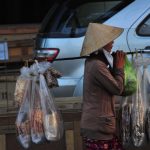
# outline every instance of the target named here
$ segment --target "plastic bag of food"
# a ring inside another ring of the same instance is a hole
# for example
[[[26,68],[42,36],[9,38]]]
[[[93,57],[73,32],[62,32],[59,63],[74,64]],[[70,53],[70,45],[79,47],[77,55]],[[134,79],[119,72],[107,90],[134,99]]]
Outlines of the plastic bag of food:
[[[63,135],[64,126],[63,125],[63,121],[60,113],[55,104],[54,99],[54,98],[50,92],[47,85],[44,77],[43,74],[40,74],[40,93],[42,106],[42,110],[44,114],[43,120],[44,126],[45,135],[46,139],[52,141],[59,140]]]
[[[32,142],[37,144],[43,142],[45,139],[43,123],[43,113],[41,103],[42,99],[41,101],[39,86],[39,69],[40,67],[42,71],[45,71],[50,65],[50,63],[42,62],[37,65],[37,63],[38,63],[36,59],[35,61],[36,63],[35,63],[30,66],[30,70],[32,77],[32,82],[31,99],[30,115],[31,125],[31,134]]]
[[[141,76],[142,78],[140,67],[137,67],[137,86],[136,90],[137,89],[134,95],[132,95],[132,111],[131,115],[132,121],[132,139],[134,146],[139,147],[143,144],[145,137],[145,110],[143,97],[142,90],[142,81]]]
[[[31,134],[32,142],[37,144],[43,142],[45,139],[43,123],[43,113],[41,103],[41,101],[39,86],[38,76],[33,76],[32,83],[31,98],[30,115],[31,132]]]
[[[29,148],[31,140],[30,131],[30,119],[29,115],[30,101],[30,96],[31,84],[31,80],[27,80],[26,84],[23,95],[22,94],[23,99],[22,97],[22,102],[16,119],[16,124],[17,134],[17,138],[20,144],[25,148]]]
[[[147,136],[149,142],[150,140],[150,107],[149,107],[146,112],[146,134]]]
[[[149,95],[150,79],[150,72],[148,70],[148,65],[143,62],[144,65],[143,68],[142,84],[142,90],[144,103],[146,111],[146,124],[145,122],[146,129],[145,127],[146,131],[146,134],[149,141],[150,141],[150,102],[149,104],[150,100]]]
[[[55,140],[59,140],[62,137],[64,128],[63,125],[63,121],[61,117],[61,115],[57,109],[57,108],[54,102],[54,99],[51,94],[48,87],[45,79],[44,74],[49,67],[50,67],[50,63],[48,62],[42,62],[38,63],[38,61],[34,61],[37,62],[30,67],[32,71],[31,71],[33,76],[36,76],[32,85],[32,90],[35,92],[32,92],[32,98],[31,100],[33,104],[30,105],[34,107],[31,108],[31,117],[31,133],[32,141],[35,141],[33,137],[38,137],[36,138],[40,140],[39,141],[42,141],[42,138],[45,134],[46,139],[51,141]],[[35,113],[35,109],[36,111],[38,113]],[[37,115],[37,119],[36,117]],[[41,136],[41,140],[40,139]]]
[[[132,64],[128,59],[126,55],[125,62],[124,70],[125,76],[124,85],[124,89],[121,95],[123,96],[127,96],[131,95],[136,92],[137,84],[136,72]]]
[[[20,70],[21,74],[20,75],[17,79],[15,89],[14,96],[15,104],[18,106],[20,106],[23,100],[24,95],[27,85],[28,87],[28,82],[31,82],[29,81],[30,79],[30,70],[29,68],[24,66],[24,68],[23,66]]]
[[[120,115],[121,119],[121,122],[120,120],[121,126],[120,124],[121,130],[121,132],[120,132],[122,140],[123,145],[127,146],[128,145],[129,145],[131,138],[131,105],[130,98],[132,97],[124,97],[122,101],[121,108],[121,112],[120,110],[121,116]]]
[[[44,74],[48,87],[53,88],[54,87],[58,87],[59,85],[58,86],[58,82],[57,78],[60,78],[62,76],[60,72],[51,67],[49,68],[48,68]]]

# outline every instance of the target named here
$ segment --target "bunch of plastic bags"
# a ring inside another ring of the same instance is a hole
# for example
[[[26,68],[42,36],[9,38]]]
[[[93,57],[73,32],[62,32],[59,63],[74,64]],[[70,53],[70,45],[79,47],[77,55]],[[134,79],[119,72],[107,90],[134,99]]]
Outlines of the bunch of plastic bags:
[[[17,104],[20,108],[17,117],[16,121],[17,137],[21,145],[25,148],[29,148],[32,142],[37,144],[40,143],[44,142],[46,140],[51,141],[55,141],[60,139],[63,135],[64,128],[63,123],[63,121],[60,113],[55,104],[54,99],[47,84],[47,79],[45,76],[45,72],[49,69],[51,68],[49,62],[42,62],[38,63],[36,60],[36,63],[35,63],[29,67],[25,67],[21,68],[21,74],[18,78],[18,79],[16,83],[15,96],[15,100]],[[61,77],[60,76],[59,72],[55,70],[55,74],[57,74],[57,77]],[[57,85],[57,81],[56,84],[51,85],[51,87]],[[48,79],[52,81],[54,81],[52,79]],[[58,80],[56,79],[54,80],[56,81]],[[51,72],[54,72],[54,68],[53,71]]]
[[[133,144],[135,147],[139,147],[146,143],[147,143],[148,140],[146,139],[150,139],[150,99],[148,95],[149,95],[150,91],[150,75],[148,67],[150,64],[150,59],[148,58],[143,58],[143,56],[141,55],[135,55],[137,56],[133,59],[133,63],[134,69],[136,72],[136,91],[129,96],[123,97],[122,103],[121,106],[121,130],[123,145],[129,145]]]

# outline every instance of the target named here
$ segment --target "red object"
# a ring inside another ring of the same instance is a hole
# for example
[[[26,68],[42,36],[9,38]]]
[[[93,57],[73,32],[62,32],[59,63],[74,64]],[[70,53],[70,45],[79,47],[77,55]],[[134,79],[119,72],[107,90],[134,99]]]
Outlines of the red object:
[[[122,144],[121,143],[117,137],[112,138],[114,139],[108,140],[95,140],[89,139],[84,137],[83,140],[86,147],[86,149],[84,150],[123,150]]]
[[[36,50],[36,58],[39,59],[46,59],[46,60],[51,62],[55,60],[54,59],[58,56],[59,50],[58,48],[43,48],[45,49]]]

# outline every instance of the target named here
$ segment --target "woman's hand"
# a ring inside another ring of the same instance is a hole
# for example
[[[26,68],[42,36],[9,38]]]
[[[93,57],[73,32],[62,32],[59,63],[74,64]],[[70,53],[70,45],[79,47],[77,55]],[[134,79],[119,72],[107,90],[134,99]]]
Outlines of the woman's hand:
[[[123,68],[125,63],[125,59],[126,53],[120,50],[117,50],[114,54],[113,52],[114,60],[114,67],[117,68]]]

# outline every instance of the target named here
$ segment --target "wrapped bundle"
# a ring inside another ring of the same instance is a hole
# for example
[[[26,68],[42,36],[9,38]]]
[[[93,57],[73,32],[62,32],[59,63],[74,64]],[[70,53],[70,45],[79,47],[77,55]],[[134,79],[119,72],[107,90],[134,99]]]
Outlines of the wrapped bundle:
[[[37,78],[37,76],[34,76],[32,80],[32,86],[31,95],[30,112],[31,129],[31,134],[32,142],[38,144],[38,143],[42,143],[43,142],[45,138],[43,124],[43,115],[41,103],[41,99],[40,95],[39,86]]]
[[[59,140],[63,135],[63,121],[58,109],[57,108],[54,102],[54,99],[52,95],[49,90],[44,77],[41,73],[40,75],[40,93],[42,101],[42,109],[44,116],[44,127],[46,139],[51,141],[55,140]]]
[[[136,91],[136,86],[137,82],[136,73],[135,69],[132,64],[128,59],[126,55],[124,70],[125,76],[124,85],[124,89],[121,95],[124,96],[128,96],[134,94]]]
[[[138,147],[142,145],[144,141],[145,135],[145,127],[144,129],[145,124],[144,119],[145,121],[145,113],[144,102],[142,93],[141,78],[142,77],[140,68],[141,67],[137,66],[137,90],[135,94],[135,95],[132,96],[132,138],[134,146]]]
[[[60,78],[62,76],[60,72],[51,67],[49,68],[48,68],[44,74],[48,87],[52,88],[53,87],[58,87],[58,82],[57,78]]]
[[[123,145],[127,145],[130,143],[131,137],[130,139],[131,135],[131,103],[130,105],[128,98],[129,100],[129,97],[125,97],[122,104],[121,111],[122,109],[121,124],[121,129],[122,139]]]
[[[48,62],[46,62],[38,63],[36,60],[36,64],[35,64],[31,67],[35,69],[32,70],[36,70],[38,73],[39,92],[40,103],[41,105],[40,109],[42,113],[42,115],[44,130],[43,128],[45,135],[46,139],[50,141],[57,140],[58,140],[63,136],[63,132],[64,128],[63,125],[63,121],[60,113],[55,104],[54,99],[54,98],[51,93],[49,88],[48,87],[46,80],[44,76],[44,74],[50,66],[49,66]],[[55,70],[53,69],[52,73],[58,76],[58,75],[57,71],[53,71]]]
[[[31,142],[30,129],[30,119],[29,112],[30,104],[30,100],[31,80],[28,80],[27,84],[26,82],[26,88],[24,89],[23,98],[21,99],[21,103],[19,111],[17,116],[16,123],[17,134],[17,138],[20,144],[25,148],[29,148]]]
[[[30,78],[30,69],[27,67],[22,67],[20,70],[21,74],[20,75],[17,79],[15,89],[14,95],[15,103],[17,106],[20,106],[23,100],[26,88],[27,88],[29,83],[31,79]]]
[[[146,128],[146,132],[149,142],[150,140],[150,100],[148,95],[150,88],[149,90],[150,84],[150,77],[148,69],[148,65],[144,63],[143,72],[143,76],[142,80],[143,82],[142,87],[143,91],[142,89],[143,95],[144,103],[146,111],[146,126],[145,130]]]
[[[36,61],[30,68],[24,67],[22,68],[22,72],[17,81],[16,86],[15,94],[16,100],[20,107],[17,117],[16,121],[17,137],[21,145],[25,148],[29,148],[31,142],[35,143],[36,144],[43,142],[44,140],[55,141],[60,139],[63,135],[64,126],[63,125],[63,121],[60,113],[55,104],[54,99],[47,85],[44,75],[43,75],[50,66],[50,63],[46,62],[43,62],[39,63]],[[51,74],[53,74],[53,76],[60,76],[60,75],[56,70],[52,69]]]

